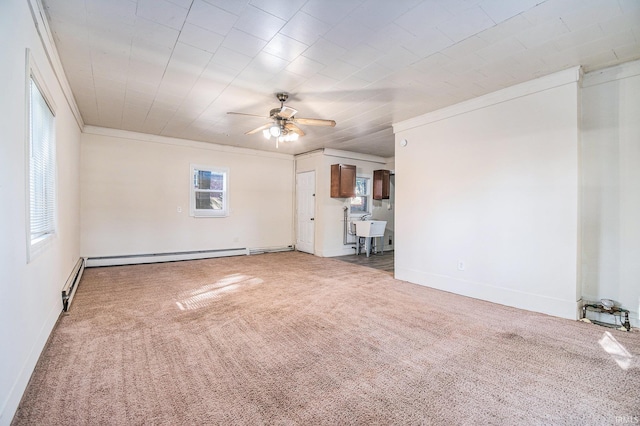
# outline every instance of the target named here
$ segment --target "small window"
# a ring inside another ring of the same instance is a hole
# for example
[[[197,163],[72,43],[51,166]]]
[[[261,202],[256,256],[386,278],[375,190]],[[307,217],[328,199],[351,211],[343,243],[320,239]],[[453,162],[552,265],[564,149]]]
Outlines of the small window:
[[[366,177],[356,177],[356,197],[351,198],[350,207],[350,213],[354,215],[360,214],[361,215],[370,213],[370,178]]]
[[[29,81],[29,114],[28,143],[29,169],[29,222],[28,238],[29,244],[29,258],[32,259],[43,247],[48,238],[55,234],[55,218],[56,208],[55,179],[56,175],[54,113],[33,75],[31,75]]]
[[[228,216],[228,169],[203,166],[191,165],[191,216],[198,217],[221,217]]]

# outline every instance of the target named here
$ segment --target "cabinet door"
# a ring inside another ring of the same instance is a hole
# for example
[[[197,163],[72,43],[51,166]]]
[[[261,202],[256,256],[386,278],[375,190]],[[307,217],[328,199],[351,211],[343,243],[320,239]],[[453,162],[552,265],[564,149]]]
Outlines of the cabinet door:
[[[336,198],[348,198],[355,197],[356,167],[355,165],[338,164],[331,165],[331,197]]]
[[[390,198],[390,170],[375,170],[373,177],[373,199],[377,200],[388,199]]]

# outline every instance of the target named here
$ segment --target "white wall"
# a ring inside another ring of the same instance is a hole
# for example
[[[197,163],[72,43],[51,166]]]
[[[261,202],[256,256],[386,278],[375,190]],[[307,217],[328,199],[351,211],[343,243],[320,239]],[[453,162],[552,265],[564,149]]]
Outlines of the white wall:
[[[260,248],[285,247],[293,244],[293,211],[294,165],[293,156],[147,135],[88,127],[82,137],[81,199],[81,221],[82,255],[88,257],[114,256],[241,248]],[[190,163],[229,168],[229,195],[230,215],[223,218],[194,218],[189,215]]]
[[[395,274],[396,278],[494,302],[575,319],[579,297],[578,282],[578,70],[574,69],[511,88],[440,111],[395,125],[396,147]],[[409,141],[405,148],[398,144],[402,139]]]
[[[79,150],[80,130],[46,56],[44,48],[37,34],[27,1],[0,1],[0,81],[2,85],[0,100],[0,127],[2,131],[0,146],[0,232],[0,387],[0,426],[10,423],[37,360],[62,309],[61,290],[79,257]],[[27,204],[26,135],[26,48],[29,48],[56,106],[57,182],[57,234],[48,249],[27,264],[26,209]]]
[[[340,163],[354,165],[358,176],[370,177],[372,182],[374,170],[385,169],[386,159],[379,157],[337,150],[327,150],[301,155],[296,158],[296,173],[315,170],[316,174],[316,188],[315,245],[314,254],[323,257],[328,257],[355,254],[354,245],[343,245],[344,207],[349,207],[349,198],[331,198],[330,194],[331,174],[331,165]],[[390,202],[386,200],[379,201],[373,200],[372,207],[372,215],[373,219],[387,220],[386,215],[388,215],[387,206]],[[392,231],[388,224],[385,234],[385,250],[390,250],[394,247],[388,244],[389,235]],[[348,240],[355,242],[355,237],[350,236]],[[362,215],[357,215],[352,218],[357,219]]]
[[[632,312],[632,324],[639,327],[638,315],[640,303],[640,79],[640,60],[585,75],[582,93],[582,163],[583,173],[582,210],[583,222],[582,295],[585,300],[596,301],[602,298],[613,299]],[[604,321],[612,321],[611,317],[602,317]]]

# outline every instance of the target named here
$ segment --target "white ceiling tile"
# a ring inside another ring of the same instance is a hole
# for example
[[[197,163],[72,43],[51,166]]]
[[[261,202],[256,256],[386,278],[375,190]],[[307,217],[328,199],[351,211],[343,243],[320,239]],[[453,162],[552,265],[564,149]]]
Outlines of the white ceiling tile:
[[[640,59],[640,42],[636,41],[635,42],[623,45],[613,49],[613,51],[617,59],[624,62],[629,61]],[[635,40],[638,40],[637,36]]]
[[[477,50],[477,55],[489,62],[503,59],[507,57],[512,56],[521,51],[525,50],[526,48],[517,38],[511,37],[495,43],[481,49]]]
[[[449,74],[458,74],[458,75],[467,73],[478,68],[486,65],[488,61],[482,57],[475,53],[471,53],[471,54],[461,57],[456,58],[451,61],[444,64],[442,68]]]
[[[556,18],[536,25],[531,28],[516,35],[516,37],[526,48],[531,48],[545,44],[548,42],[557,38],[562,34],[566,34],[570,31],[559,18]]]
[[[263,51],[287,60],[292,61],[309,47],[305,44],[282,34],[276,34],[273,38],[265,47]]]
[[[319,74],[316,74],[297,87],[297,90],[304,92],[312,92],[317,91],[320,89],[329,90],[338,83],[338,80]]]
[[[309,77],[317,73],[323,69],[325,65],[304,56],[299,56],[287,66],[287,70],[294,73],[302,76]]]
[[[175,42],[173,43],[171,47],[166,47],[157,45],[147,40],[141,39],[134,39],[132,42],[130,57],[132,62],[142,62],[154,65],[159,68],[164,68],[169,61]]]
[[[551,20],[558,19],[563,11],[572,7],[571,3],[567,1],[566,3],[562,2],[546,2],[542,2],[521,15],[532,24],[537,25]]]
[[[443,50],[453,45],[455,42],[448,37],[439,30],[434,28],[429,31],[424,31],[422,36],[414,41],[413,41],[402,46],[419,57],[426,57]]]
[[[188,9],[190,8],[193,2],[193,0],[167,0],[174,4],[183,8]]]
[[[86,19],[86,15],[85,0],[67,0],[69,1],[47,2],[44,7],[50,17],[50,20],[55,20],[53,17],[60,19],[64,18],[64,22],[68,22],[71,20],[82,20]]]
[[[346,49],[351,49],[362,43],[369,38],[371,34],[376,33],[367,27],[354,18],[346,17],[346,18],[326,32],[323,38],[332,42],[333,43]]]
[[[327,67],[320,71],[320,74],[338,80],[342,80],[348,77],[356,72],[360,70],[360,68],[356,66],[340,60],[338,60],[333,63],[331,67]]]
[[[630,29],[640,30],[640,8],[628,11],[611,19],[600,21],[598,25],[599,25],[605,35],[610,34],[614,34],[618,32]],[[639,6],[640,2],[638,2]]]
[[[364,1],[362,0],[310,0],[303,6],[302,10],[307,13],[322,21],[332,25],[336,24],[346,16],[350,14],[354,10]]]
[[[394,49],[389,51],[383,55],[377,58],[376,62],[383,65],[393,71],[399,70],[418,62],[420,58],[416,55],[401,47],[401,48]]]
[[[353,65],[357,67],[362,68],[376,61],[380,57],[382,56],[382,52],[366,44],[362,44],[354,48],[349,50],[338,59]]]
[[[478,36],[472,36],[445,49],[441,52],[452,58],[456,58],[469,55],[487,47],[491,44]]]
[[[227,35],[235,23],[238,17],[235,15],[201,0],[195,0],[188,14],[186,21],[222,35]]]
[[[248,2],[245,0],[204,0],[205,2],[238,16],[248,7]]]
[[[437,53],[424,58],[413,64],[411,67],[420,72],[428,72],[435,68],[441,68],[445,64],[451,61],[451,58],[442,53]]]
[[[344,55],[347,50],[328,40],[321,38],[303,52],[303,56],[325,65]]]
[[[453,18],[438,25],[438,29],[454,42],[458,42],[489,28],[495,25],[492,19],[479,7],[474,7],[463,12],[457,15]]]
[[[214,64],[220,65],[235,71],[240,71],[246,67],[251,61],[252,57],[245,55],[234,50],[229,49],[223,46],[221,46],[216,52],[213,56],[211,62]]]
[[[182,7],[166,0],[138,0],[136,15],[169,27],[180,30],[187,15],[188,9]]]
[[[175,71],[186,74],[194,78],[195,79],[202,73],[212,57],[211,53],[183,43],[178,42],[175,47],[165,73],[165,78],[168,73]]]
[[[233,27],[245,33],[250,34],[260,39],[268,41],[283,27],[286,22],[282,19],[268,13],[256,7],[250,6],[249,5],[235,23]]]
[[[440,24],[451,19],[455,16],[442,6],[431,2],[424,2],[410,10],[398,18],[395,22],[397,24],[411,33],[419,37],[427,36]]]
[[[370,29],[376,31],[386,26],[419,4],[421,0],[382,1],[378,0],[366,0],[354,10],[351,14],[354,18],[359,20]]]
[[[289,20],[304,4],[307,0],[251,0],[250,4],[261,9],[270,14],[285,20]]]
[[[374,82],[379,80],[389,75],[392,71],[388,68],[378,63],[373,63],[366,66],[359,71],[353,74],[354,77],[370,82]]]
[[[249,83],[244,85],[252,85],[252,82],[263,82],[271,79],[286,67],[290,62],[264,52],[262,52],[256,56],[247,67],[238,74],[238,79],[243,80],[247,83]]]
[[[530,28],[534,25],[528,20],[524,18],[524,15],[517,15],[507,20],[500,23],[500,24],[487,29],[475,36],[489,43],[493,43],[502,40],[503,38],[512,36],[517,34]]]
[[[343,148],[393,155],[392,121],[401,120],[572,66],[583,65],[586,70],[640,58],[640,3],[636,0],[396,0],[158,0],[41,0],[47,11],[50,27],[77,103],[85,123],[195,139],[275,150],[272,144],[254,145],[261,140],[242,135],[262,122],[225,114],[228,110],[266,115],[278,103],[273,94],[278,91],[292,92],[290,101],[305,116],[338,119],[338,127],[329,129],[309,128],[308,137],[281,149],[290,152],[324,147]],[[184,20],[180,8],[191,9]]]
[[[280,58],[276,56],[263,51],[256,55],[247,68],[254,68],[260,71],[264,71],[268,73],[276,73],[281,71],[289,65],[290,61]]]
[[[227,85],[218,81],[210,79],[205,77],[206,78],[200,78],[194,85],[185,100],[190,105],[194,104],[198,107],[203,109],[213,101],[223,92]]]
[[[515,1],[493,0],[482,0],[479,4],[483,11],[496,23],[500,23],[534,7],[541,1],[539,0],[523,0]]]
[[[601,39],[605,36],[600,26],[596,24],[583,28],[558,36],[553,41],[560,51],[568,48],[573,48],[573,46],[591,42]]]
[[[364,88],[371,84],[370,82],[354,76],[349,76],[349,77],[337,83],[334,87],[339,90],[356,91]]]
[[[136,7],[136,3],[129,0],[115,0],[107,2],[100,0],[84,0],[84,9],[86,10],[88,17],[98,17],[104,21],[118,21],[132,23],[135,19]]]
[[[214,53],[221,44],[225,37],[201,27],[186,22],[182,29],[178,40],[181,42],[209,52]]]
[[[566,11],[559,16],[571,31],[573,31],[593,25],[594,22],[599,22],[608,20],[620,15],[622,12],[618,3],[613,1],[605,2],[589,0],[585,0],[576,7]]]
[[[311,45],[317,41],[319,37],[326,33],[330,28],[330,26],[324,22],[306,13],[300,11],[294,15],[280,31],[280,33],[292,38],[306,45]]]
[[[266,41],[245,32],[233,28],[226,37],[222,44],[222,46],[253,57],[266,46]]]
[[[382,52],[388,52],[416,40],[416,36],[397,24],[391,23],[376,30],[370,33],[367,39],[367,44]]]
[[[285,70],[283,70],[274,76],[268,83],[272,87],[274,92],[291,92],[295,88],[304,82],[307,78],[298,74]]]
[[[212,60],[207,66],[201,75],[200,78],[211,80],[226,86],[236,77],[240,70],[234,70],[230,68],[220,64],[213,62],[213,58]]]
[[[173,48],[179,36],[179,31],[139,17],[136,21],[133,42],[135,44],[137,40],[143,40],[151,44],[163,47]]]

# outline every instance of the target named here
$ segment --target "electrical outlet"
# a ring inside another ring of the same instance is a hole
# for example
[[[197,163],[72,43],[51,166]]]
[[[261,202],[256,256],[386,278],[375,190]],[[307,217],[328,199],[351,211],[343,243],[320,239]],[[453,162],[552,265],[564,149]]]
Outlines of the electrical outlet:
[[[465,270],[465,262],[461,260],[459,260],[457,264],[457,269],[461,271]]]
[[[177,208],[177,213],[181,213],[182,212],[182,208],[183,207],[179,206]]]

